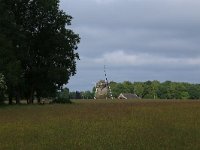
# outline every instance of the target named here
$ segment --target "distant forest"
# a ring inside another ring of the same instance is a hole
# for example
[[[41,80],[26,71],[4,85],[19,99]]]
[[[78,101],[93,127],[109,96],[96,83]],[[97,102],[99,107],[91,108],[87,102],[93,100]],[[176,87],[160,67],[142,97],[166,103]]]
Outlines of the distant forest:
[[[160,82],[155,80],[153,81],[139,82],[135,82],[125,81],[121,83],[119,83],[111,81],[109,84],[111,88],[113,96],[113,97],[117,98],[118,97],[120,93],[132,93],[137,94],[140,98],[147,99],[200,99],[200,84],[195,84],[183,82],[174,82],[170,81]],[[72,92],[70,92],[70,98],[73,99],[94,99],[95,87],[93,87],[92,91]]]

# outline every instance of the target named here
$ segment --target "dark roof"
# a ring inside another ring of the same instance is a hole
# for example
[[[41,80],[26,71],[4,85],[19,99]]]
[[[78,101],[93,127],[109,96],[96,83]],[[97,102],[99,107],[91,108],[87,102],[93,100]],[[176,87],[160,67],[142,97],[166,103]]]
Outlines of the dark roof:
[[[136,94],[126,93],[121,93],[120,96],[122,94],[125,98],[130,99],[135,99],[139,98]]]

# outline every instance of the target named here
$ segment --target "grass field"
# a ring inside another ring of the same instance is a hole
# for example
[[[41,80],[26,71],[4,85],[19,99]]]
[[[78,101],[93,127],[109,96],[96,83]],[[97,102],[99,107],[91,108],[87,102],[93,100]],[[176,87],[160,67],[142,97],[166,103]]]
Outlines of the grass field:
[[[200,150],[200,101],[155,101],[151,100],[131,101],[119,101],[101,100],[89,101],[85,100],[83,101],[76,101],[72,104],[64,105],[30,105],[0,106],[0,150],[62,150],[73,149],[77,150],[81,149],[94,150],[99,150],[103,149],[108,150],[121,150],[125,149],[138,150]]]

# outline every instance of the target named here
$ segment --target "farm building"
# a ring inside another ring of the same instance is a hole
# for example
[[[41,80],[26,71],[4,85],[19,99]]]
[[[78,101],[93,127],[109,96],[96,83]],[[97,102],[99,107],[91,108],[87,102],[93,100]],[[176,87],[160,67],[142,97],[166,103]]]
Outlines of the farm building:
[[[136,95],[137,94],[125,93],[121,93],[118,97],[118,99],[138,99],[141,98]]]

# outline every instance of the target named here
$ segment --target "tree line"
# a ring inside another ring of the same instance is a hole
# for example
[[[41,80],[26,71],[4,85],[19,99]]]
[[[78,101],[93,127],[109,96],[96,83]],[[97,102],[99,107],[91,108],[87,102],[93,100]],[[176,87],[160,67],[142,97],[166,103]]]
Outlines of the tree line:
[[[122,93],[128,93],[137,94],[140,98],[145,99],[200,99],[200,84],[195,84],[183,82],[174,82],[170,81],[160,82],[155,80],[153,81],[139,82],[135,82],[125,81],[121,83],[119,83],[112,81],[109,84],[111,88],[112,92],[114,98],[118,98],[121,92]],[[72,99],[94,99],[95,87],[93,87],[92,91],[71,92],[69,94]]]
[[[59,9],[59,0],[0,0],[0,72],[1,76],[0,100],[4,101],[3,95],[7,96],[9,100],[9,104],[13,104],[13,99],[15,99],[16,103],[20,103],[20,99],[27,99],[27,103],[33,103],[34,95],[40,103],[41,97],[55,97],[58,90],[62,89],[63,85],[67,83],[70,77],[76,73],[76,62],[79,58],[78,52],[74,51],[78,48],[77,45],[80,41],[80,36],[67,27],[71,25],[72,16],[68,15],[62,10]]]
[[[140,97],[146,99],[200,99],[200,84],[195,84],[183,82],[175,82],[169,81],[161,82],[154,80],[155,81],[138,82],[134,82],[132,83],[128,81],[126,81],[122,83],[111,82],[110,85],[114,97],[118,97],[120,93],[134,93],[138,95]]]

